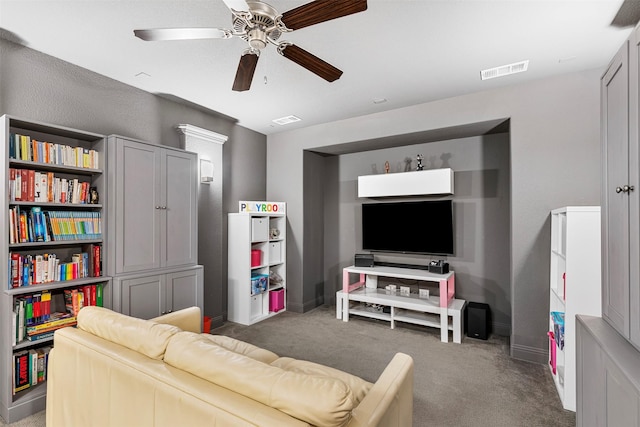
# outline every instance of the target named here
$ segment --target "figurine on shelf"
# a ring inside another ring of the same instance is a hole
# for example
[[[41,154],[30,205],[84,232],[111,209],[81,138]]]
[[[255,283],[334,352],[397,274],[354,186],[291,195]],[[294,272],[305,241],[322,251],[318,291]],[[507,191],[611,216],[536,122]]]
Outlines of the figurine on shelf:
[[[407,156],[404,160],[405,164],[404,171],[407,172],[411,171],[411,169],[412,159],[408,157]]]
[[[386,161],[384,167],[385,169],[385,173],[388,174],[390,169],[390,165],[388,161]]]
[[[90,187],[89,193],[90,195],[90,204],[98,204],[99,202],[99,195],[98,191],[96,187]]]
[[[418,154],[416,157],[417,163],[416,171],[422,171],[424,168],[423,163],[422,165],[423,156],[422,154]]]

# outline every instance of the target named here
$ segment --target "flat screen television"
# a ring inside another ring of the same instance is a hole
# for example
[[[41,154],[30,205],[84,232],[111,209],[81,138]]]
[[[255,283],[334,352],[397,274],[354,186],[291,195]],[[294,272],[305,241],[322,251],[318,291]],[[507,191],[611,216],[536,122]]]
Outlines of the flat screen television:
[[[453,209],[452,200],[430,201],[383,203],[370,203],[362,205],[362,249],[373,251],[450,255],[454,253]]]

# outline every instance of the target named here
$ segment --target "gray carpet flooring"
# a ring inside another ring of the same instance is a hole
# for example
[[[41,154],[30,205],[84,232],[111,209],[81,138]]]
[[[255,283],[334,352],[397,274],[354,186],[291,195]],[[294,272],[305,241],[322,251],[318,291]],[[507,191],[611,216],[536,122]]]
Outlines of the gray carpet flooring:
[[[234,337],[268,349],[280,355],[313,361],[340,369],[374,382],[397,351],[412,355],[415,363],[414,384],[414,425],[440,427],[455,426],[494,427],[575,426],[575,413],[563,409],[546,366],[515,360],[508,356],[508,338],[492,336],[486,341],[463,337],[462,344],[441,343],[439,330],[402,324],[391,331],[389,323],[353,316],[348,323],[336,319],[334,307],[321,307],[303,314],[286,312],[251,326],[243,326],[229,322],[210,332]],[[45,427],[44,411],[9,425],[13,427]]]
[[[414,383],[414,426],[530,427],[537,426],[575,426],[575,413],[563,409],[547,366],[512,359],[509,355],[508,338],[492,336],[487,341],[464,337],[461,344],[441,343],[438,329],[407,325],[397,326],[391,331],[389,323],[353,316],[346,322],[336,319],[334,307],[320,307],[304,314],[286,312],[251,326],[228,323],[210,332],[230,336],[268,349],[280,355],[313,361],[340,369],[374,382],[397,351],[412,355],[415,364]]]

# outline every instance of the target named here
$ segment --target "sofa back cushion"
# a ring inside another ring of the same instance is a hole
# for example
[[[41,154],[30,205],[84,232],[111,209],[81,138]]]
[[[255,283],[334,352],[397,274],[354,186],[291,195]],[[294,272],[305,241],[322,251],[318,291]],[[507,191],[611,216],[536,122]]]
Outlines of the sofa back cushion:
[[[373,385],[373,384],[364,380],[359,377],[337,369],[305,360],[294,359],[289,357],[280,357],[269,364],[287,371],[295,372],[310,375],[314,375],[340,379],[349,387],[353,394],[355,406],[357,406],[367,394]]]
[[[85,331],[143,354],[148,357],[159,360],[163,358],[169,339],[175,334],[181,331],[178,327],[166,324],[161,324],[121,314],[102,307],[92,306],[82,307],[78,314],[78,328]]]
[[[221,335],[217,335],[203,334],[203,336],[220,346],[226,349],[246,356],[259,361],[269,364],[278,359],[278,355],[270,351],[242,341],[229,337]]]
[[[354,403],[353,394],[347,385],[339,379],[288,371],[267,364],[224,348],[203,336],[189,332],[180,332],[171,337],[164,358],[165,363],[185,371],[286,413],[296,418],[314,425],[331,427],[344,425],[350,418]]]

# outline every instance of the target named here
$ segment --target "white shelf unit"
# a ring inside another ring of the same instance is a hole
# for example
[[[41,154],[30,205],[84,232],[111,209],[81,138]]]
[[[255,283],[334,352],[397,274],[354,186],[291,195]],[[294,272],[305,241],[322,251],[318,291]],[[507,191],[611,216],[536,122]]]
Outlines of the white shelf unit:
[[[0,173],[4,182],[0,188],[0,242],[0,277],[9,278],[8,260],[11,252],[24,257],[48,254],[55,254],[61,263],[69,263],[74,253],[88,252],[88,245],[100,246],[103,257],[106,249],[104,239],[105,210],[102,203],[74,203],[55,201],[54,192],[46,197],[48,201],[35,202],[35,172],[51,174],[45,182],[56,182],[55,178],[85,182],[96,188],[101,201],[106,197],[106,186],[104,172],[106,161],[105,136],[74,129],[16,118],[5,114],[0,120],[0,136],[3,148],[0,164]],[[53,338],[47,338],[37,341],[22,340],[14,343],[16,333],[12,319],[16,300],[47,291],[51,294],[51,312],[65,312],[64,290],[102,284],[103,306],[111,308],[112,278],[104,276],[88,277],[62,281],[47,281],[43,283],[13,287],[5,280],[3,290],[0,294],[1,337],[0,344],[0,416],[9,424],[46,408],[46,381],[33,384],[24,390],[13,393],[13,359],[15,354],[22,351],[35,350],[53,346]],[[57,240],[10,243],[10,224],[9,209],[28,211],[35,207],[50,213],[63,211],[84,214],[91,212],[101,212],[102,235],[81,238],[76,240]],[[73,147],[98,151],[98,164],[92,167],[74,166],[51,161],[54,155],[60,160],[63,149],[69,152]],[[8,192],[12,169],[33,172],[34,178],[29,180],[28,187],[33,187],[34,194],[26,200],[12,200]],[[32,151],[35,147],[40,158],[18,159],[13,157],[9,148],[11,135],[16,134],[30,138]],[[46,147],[51,157],[47,158],[44,153]],[[103,264],[102,275],[106,271]]]
[[[550,312],[564,313],[564,347],[559,346],[550,340],[549,368],[564,408],[572,411],[576,411],[576,351],[575,316],[579,314],[597,316],[601,316],[601,227],[599,206],[570,206],[551,211],[551,236],[549,330],[554,332],[554,322]],[[553,373],[552,358],[553,349],[555,345],[555,356],[556,374]]]
[[[280,313],[286,310],[286,215],[282,213],[229,213],[228,221],[228,320],[234,322],[246,325],[250,325]],[[252,277],[257,275],[277,276],[282,279],[279,283],[271,278],[267,280],[267,288],[258,291],[252,285]],[[274,312],[271,302],[277,293],[283,304]],[[259,250],[261,254],[259,263],[252,265],[252,250]],[[277,230],[277,235],[272,234],[272,230]]]
[[[398,173],[370,175],[362,176],[358,176],[358,197],[412,196],[423,195],[447,195],[454,194],[454,174],[452,169],[447,168]]]

